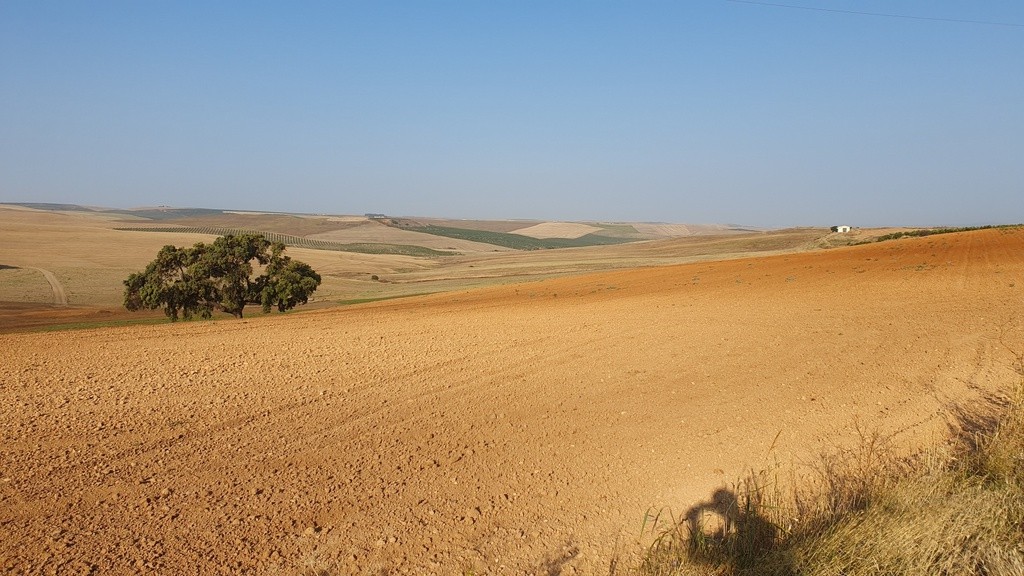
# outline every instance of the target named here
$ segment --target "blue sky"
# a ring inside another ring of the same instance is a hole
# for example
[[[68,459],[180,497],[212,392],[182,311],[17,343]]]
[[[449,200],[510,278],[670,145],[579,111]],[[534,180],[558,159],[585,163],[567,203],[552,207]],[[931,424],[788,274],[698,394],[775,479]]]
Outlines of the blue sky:
[[[64,202],[119,207],[158,205],[345,214],[366,212],[443,217],[736,223],[761,226],[822,225],[967,225],[1024,221],[1024,3],[1017,0],[787,0],[776,4],[911,16],[902,18],[715,0],[606,2],[455,1],[385,2],[60,2],[0,1],[0,201]],[[1017,26],[946,21],[940,19],[990,21]]]

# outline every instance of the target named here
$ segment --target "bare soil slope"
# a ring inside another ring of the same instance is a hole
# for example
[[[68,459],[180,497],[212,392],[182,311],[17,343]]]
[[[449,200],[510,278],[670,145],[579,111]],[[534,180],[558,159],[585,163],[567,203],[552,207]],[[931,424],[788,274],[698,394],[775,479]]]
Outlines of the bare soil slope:
[[[907,445],[939,437],[947,404],[968,401],[1012,381],[1011,353],[1024,347],[1020,316],[1024,299],[1024,232],[990,230],[807,253],[615,272],[257,319],[42,334],[0,334],[0,572],[32,573],[290,574],[308,567],[334,567],[335,573],[492,574],[602,572],[616,545],[629,548],[649,507],[673,506],[677,513],[767,458],[789,461],[856,438],[856,425],[890,432]]]
[[[588,224],[564,222],[546,222],[511,231],[514,233],[540,239],[549,238],[567,238],[574,239],[589,234],[602,231],[602,229]]]

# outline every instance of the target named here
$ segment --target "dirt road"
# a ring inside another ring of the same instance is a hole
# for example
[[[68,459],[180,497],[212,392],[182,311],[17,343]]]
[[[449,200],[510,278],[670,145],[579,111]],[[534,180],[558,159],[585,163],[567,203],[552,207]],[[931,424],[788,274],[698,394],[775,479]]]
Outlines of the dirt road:
[[[40,268],[32,268],[42,274],[50,286],[53,293],[54,304],[58,306],[68,306],[68,301],[67,296],[63,286],[57,277],[50,271]]]
[[[615,549],[628,550],[649,507],[672,506],[678,513],[753,466],[798,460],[826,448],[855,441],[857,427],[879,428],[908,446],[942,436],[944,407],[1012,383],[1011,351],[1023,349],[1024,232],[984,231],[785,256],[617,272],[278,317],[61,333],[0,335],[0,569],[15,573],[292,574],[311,567],[333,567],[335,573],[602,573]]]

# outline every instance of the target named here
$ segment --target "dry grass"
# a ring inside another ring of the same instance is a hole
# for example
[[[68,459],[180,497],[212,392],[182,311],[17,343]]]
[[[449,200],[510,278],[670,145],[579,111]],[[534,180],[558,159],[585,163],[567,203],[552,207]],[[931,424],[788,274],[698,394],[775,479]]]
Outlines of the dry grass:
[[[518,234],[540,239],[547,238],[567,238],[574,239],[588,234],[602,232],[601,228],[587,224],[566,222],[545,222],[542,223],[514,230],[510,233]]]
[[[49,285],[42,274],[36,270],[28,268],[2,267],[0,271],[0,301],[7,301],[31,303],[49,304],[53,302],[53,295]]]
[[[662,576],[690,574],[747,575],[908,575],[961,574],[1024,575],[1024,380],[1010,396],[992,399],[987,407],[957,413],[954,443],[910,458],[899,457],[879,435],[863,435],[860,447],[823,458],[813,475],[800,481],[798,490],[784,494],[777,480],[778,469],[752,474],[729,490],[719,490],[712,499],[691,509],[684,518],[667,523],[657,517],[658,536],[635,573],[644,576]]]

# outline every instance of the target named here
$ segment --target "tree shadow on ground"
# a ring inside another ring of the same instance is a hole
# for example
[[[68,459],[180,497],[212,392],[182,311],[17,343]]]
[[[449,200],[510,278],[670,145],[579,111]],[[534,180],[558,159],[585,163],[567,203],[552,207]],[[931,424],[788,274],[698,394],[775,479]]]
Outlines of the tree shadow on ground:
[[[16,266],[15,266],[0,264],[0,270],[8,269],[15,270],[20,268]]]

